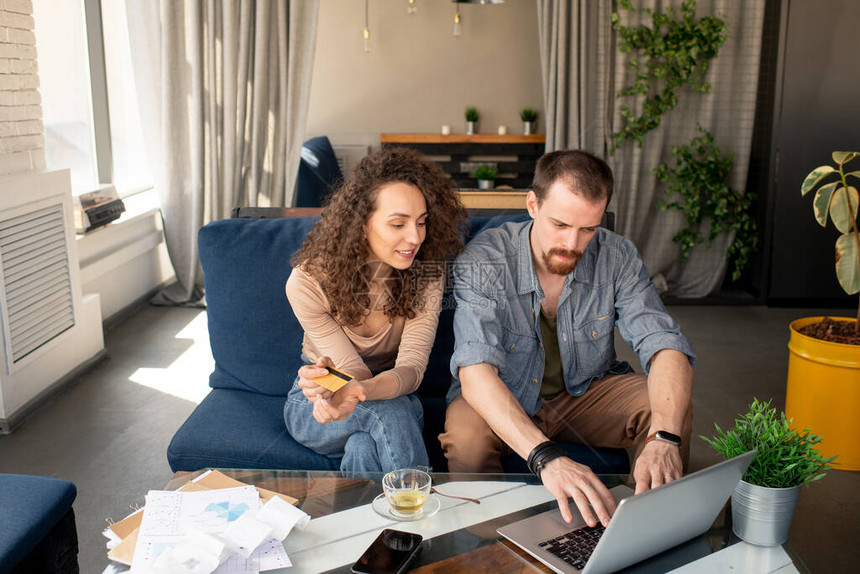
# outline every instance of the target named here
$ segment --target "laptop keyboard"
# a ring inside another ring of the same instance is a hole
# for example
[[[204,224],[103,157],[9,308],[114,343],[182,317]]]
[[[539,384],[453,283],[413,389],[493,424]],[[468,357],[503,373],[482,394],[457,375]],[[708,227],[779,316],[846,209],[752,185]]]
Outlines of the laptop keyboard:
[[[593,528],[586,526],[549,540],[540,543],[539,546],[579,570],[584,569],[586,563],[606,528],[599,524]]]

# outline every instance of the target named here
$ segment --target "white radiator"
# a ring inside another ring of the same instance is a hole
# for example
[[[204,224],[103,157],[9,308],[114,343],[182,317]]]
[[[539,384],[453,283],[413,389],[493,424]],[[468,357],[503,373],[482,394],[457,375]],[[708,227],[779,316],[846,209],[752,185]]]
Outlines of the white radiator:
[[[72,201],[68,171],[36,172],[0,177],[0,325],[2,332],[0,371],[0,433],[10,431],[54,387],[78,367],[99,355],[104,348],[98,295],[84,297],[81,293],[75,234],[72,222]]]
[[[0,274],[2,278],[2,308],[0,314],[3,318],[7,360],[13,365],[74,325],[74,310],[62,202],[15,217],[0,219]]]

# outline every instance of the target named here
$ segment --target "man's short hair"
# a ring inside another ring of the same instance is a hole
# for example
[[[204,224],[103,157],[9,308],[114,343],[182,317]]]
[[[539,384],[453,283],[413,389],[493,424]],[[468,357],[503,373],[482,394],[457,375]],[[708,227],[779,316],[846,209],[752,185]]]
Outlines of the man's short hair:
[[[606,201],[607,206],[611,198],[613,190],[614,180],[611,169],[605,161],[587,152],[579,150],[552,151],[544,155],[538,160],[532,187],[539,204],[542,203],[552,184],[558,180],[564,181],[573,192],[592,202]]]

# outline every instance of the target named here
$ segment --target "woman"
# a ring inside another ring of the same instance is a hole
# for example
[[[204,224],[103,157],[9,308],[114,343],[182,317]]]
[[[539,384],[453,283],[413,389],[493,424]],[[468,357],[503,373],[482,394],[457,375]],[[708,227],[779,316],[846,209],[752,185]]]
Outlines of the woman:
[[[414,392],[420,384],[434,340],[442,296],[446,262],[462,250],[461,230],[466,215],[450,180],[436,165],[422,159],[418,153],[404,148],[382,148],[364,158],[322,211],[322,216],[293,260],[294,268],[286,284],[286,295],[304,331],[303,358],[312,365],[300,367],[295,384],[289,394],[284,411],[287,429],[297,442],[328,457],[342,458],[340,468],[345,471],[383,471],[429,464],[422,436],[423,410]],[[312,380],[328,373],[327,366],[333,366],[355,378],[333,393]]]

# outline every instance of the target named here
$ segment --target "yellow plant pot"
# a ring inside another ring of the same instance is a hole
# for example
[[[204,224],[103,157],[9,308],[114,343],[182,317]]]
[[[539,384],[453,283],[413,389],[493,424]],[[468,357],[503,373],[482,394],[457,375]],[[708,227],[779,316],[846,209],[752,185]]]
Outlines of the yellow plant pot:
[[[803,327],[819,321],[824,317],[807,317],[790,323],[791,336],[788,346],[790,351],[786,400],[786,416],[793,419],[792,427],[799,430],[808,429],[823,438],[818,447],[824,456],[838,455],[835,468],[846,470],[860,470],[860,375],[860,346],[828,342],[803,335],[797,331]],[[853,323],[854,319],[835,317],[835,321],[849,321]]]

